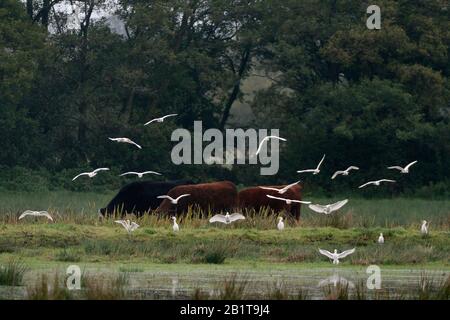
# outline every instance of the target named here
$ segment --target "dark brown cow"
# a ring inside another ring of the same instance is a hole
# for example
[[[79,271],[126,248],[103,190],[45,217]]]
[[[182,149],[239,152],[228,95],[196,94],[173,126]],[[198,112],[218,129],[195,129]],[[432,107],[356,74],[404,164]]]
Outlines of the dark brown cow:
[[[286,211],[298,220],[300,220],[301,204],[297,203],[288,204],[284,201],[270,198],[266,195],[270,195],[281,198],[285,198],[295,200],[301,200],[301,193],[302,187],[297,184],[292,187],[282,194],[280,194],[276,191],[263,189],[258,187],[252,187],[241,190],[238,195],[240,208],[254,209],[258,211],[263,208],[267,208],[267,207],[276,212]],[[285,186],[268,186],[274,188],[282,188]]]
[[[237,207],[238,202],[237,189],[233,183],[229,181],[222,181],[218,182],[199,184],[182,185],[172,188],[167,194],[174,199],[183,194],[190,194],[190,196],[181,198],[176,205],[171,203],[170,199],[164,199],[157,211],[168,213],[176,213],[187,212],[189,206],[203,210],[206,214],[210,210],[217,212],[222,211],[230,211]]]

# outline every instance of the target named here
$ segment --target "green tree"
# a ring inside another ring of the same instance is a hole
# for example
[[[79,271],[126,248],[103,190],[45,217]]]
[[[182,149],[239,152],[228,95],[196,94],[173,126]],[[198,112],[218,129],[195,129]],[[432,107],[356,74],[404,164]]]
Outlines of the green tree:
[[[46,34],[41,28],[32,25],[25,13],[23,5],[17,1],[11,0],[5,0],[0,3],[0,112],[0,129],[1,143],[3,147],[0,156],[0,163],[9,165],[20,164],[34,167],[35,159],[42,155],[41,151],[35,146],[42,144],[42,138],[38,123],[29,114],[30,106],[27,102],[27,98],[38,79],[38,66],[40,57],[46,49],[45,38]]]

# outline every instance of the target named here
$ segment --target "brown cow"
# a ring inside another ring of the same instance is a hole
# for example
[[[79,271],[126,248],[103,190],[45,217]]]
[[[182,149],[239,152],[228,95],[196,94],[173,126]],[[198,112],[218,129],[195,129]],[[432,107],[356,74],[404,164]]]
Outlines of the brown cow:
[[[217,211],[230,211],[237,207],[238,202],[237,189],[233,183],[229,181],[221,181],[219,182],[184,185],[177,186],[171,189],[168,193],[171,198],[176,198],[183,194],[190,194],[190,196],[181,198],[176,205],[171,203],[170,199],[164,199],[158,208],[158,212],[175,213],[187,212],[189,206],[203,210],[206,214],[208,210]]]
[[[262,208],[267,208],[267,207],[276,212],[286,211],[298,220],[300,220],[301,204],[297,203],[288,204],[284,201],[270,198],[266,195],[270,195],[281,198],[285,198],[295,200],[301,200],[301,193],[302,187],[298,184],[290,188],[284,193],[279,195],[278,191],[263,189],[259,187],[252,187],[241,190],[238,195],[240,208],[254,209],[258,211]],[[282,188],[285,186],[268,186],[274,188]]]

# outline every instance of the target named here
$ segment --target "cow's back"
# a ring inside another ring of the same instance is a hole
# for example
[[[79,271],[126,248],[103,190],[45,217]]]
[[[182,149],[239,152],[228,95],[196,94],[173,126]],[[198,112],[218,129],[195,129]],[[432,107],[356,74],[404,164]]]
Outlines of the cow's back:
[[[295,200],[301,200],[301,186],[297,184],[287,190],[283,195],[274,190],[269,190],[258,187],[251,187],[241,190],[238,195],[239,208],[253,209],[258,212],[260,209],[267,208],[276,212],[286,211],[292,214],[296,219],[300,218],[301,205],[297,203],[288,204],[284,201],[270,198],[266,195],[270,195],[281,198],[285,198]],[[285,186],[265,186],[263,187],[281,188]]]
[[[180,213],[188,211],[189,207],[198,208],[202,210],[206,213],[208,210],[217,211],[229,211],[237,207],[238,201],[237,188],[231,181],[222,181],[218,182],[176,186],[167,193],[171,198],[176,198],[183,194],[190,194],[190,196],[182,198],[179,200],[177,205],[173,205],[167,198],[159,206],[158,211],[169,213]]]
[[[147,180],[145,181],[136,181],[123,186],[112,200],[108,204],[105,208],[100,209],[100,213],[104,215],[107,213],[111,214],[116,211],[120,211],[123,213],[131,213],[142,214],[148,211],[157,209],[163,200],[156,197],[166,194],[168,191],[177,186],[191,182],[186,180],[164,181],[151,181]]]

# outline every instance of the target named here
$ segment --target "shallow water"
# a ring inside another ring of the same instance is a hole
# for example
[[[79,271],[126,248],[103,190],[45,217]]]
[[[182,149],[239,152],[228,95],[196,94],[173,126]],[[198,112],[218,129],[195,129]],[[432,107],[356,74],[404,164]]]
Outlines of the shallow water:
[[[278,288],[290,295],[295,296],[300,292],[306,293],[311,299],[321,299],[327,286],[337,287],[339,283],[344,286],[348,285],[349,290],[356,290],[357,286],[362,284],[366,290],[366,283],[369,276],[364,270],[349,270],[334,268],[276,272],[265,274],[247,271],[243,273],[226,272],[228,273],[189,274],[161,273],[150,275],[146,273],[135,274],[130,278],[132,286],[141,292],[152,286],[168,293],[174,298],[188,297],[195,289],[199,289],[213,297],[223,288],[223,281],[235,278],[237,283],[246,283],[245,290],[246,294],[264,297],[269,292]],[[439,270],[428,271],[418,270],[397,269],[381,272],[381,286],[382,290],[398,291],[418,289],[423,274],[437,284],[444,280],[450,273],[449,271]]]
[[[323,299],[326,293],[334,292],[339,289],[339,284],[344,287],[348,287],[350,297],[363,288],[365,300],[375,298],[375,290],[369,290],[366,285],[369,275],[364,268],[352,269],[335,267],[325,268],[280,270],[268,271],[258,271],[248,270],[236,272],[219,268],[209,269],[200,266],[198,270],[189,270],[189,272],[159,271],[146,270],[141,272],[127,272],[129,282],[126,286],[127,296],[131,299],[191,299],[196,289],[200,291],[204,297],[217,298],[224,287],[224,281],[234,281],[237,286],[245,284],[245,297],[252,298],[269,298],[269,293],[274,292],[277,288],[290,297],[296,297],[300,292],[307,295],[309,299]],[[385,269],[381,268],[381,292],[389,292],[391,296],[381,295],[381,297],[398,298],[407,298],[410,293],[417,292],[421,286],[421,280],[425,277],[435,286],[444,281],[450,274],[450,270],[402,269],[389,268]],[[26,286],[16,287],[0,286],[0,299],[21,299],[26,298],[27,294]],[[24,278],[24,283],[29,286],[40,280],[39,274],[48,274],[50,284],[55,273],[55,269],[46,271],[29,271]],[[86,268],[85,273],[98,279],[117,276],[118,272]],[[63,275],[63,269],[58,274]]]

